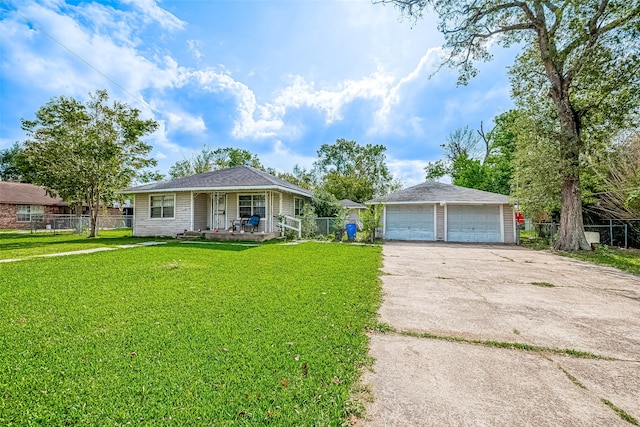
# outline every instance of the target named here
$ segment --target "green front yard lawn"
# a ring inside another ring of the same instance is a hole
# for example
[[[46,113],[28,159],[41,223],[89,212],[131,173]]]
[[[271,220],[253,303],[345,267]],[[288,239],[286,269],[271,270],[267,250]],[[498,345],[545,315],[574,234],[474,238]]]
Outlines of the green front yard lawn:
[[[121,230],[101,230],[97,238],[88,239],[85,235],[78,235],[71,232],[64,232],[54,233],[48,232],[30,233],[4,232],[0,233],[0,260],[33,256],[98,248],[103,247],[111,247],[128,244],[132,244],[159,239],[131,237],[131,229],[123,229]]]
[[[378,275],[381,248],[338,244],[308,243],[296,245],[271,245],[249,248],[243,246],[170,243],[166,245],[52,258],[38,258],[0,265],[0,425],[114,425],[135,424],[162,425],[340,425],[350,413],[349,393],[359,377],[359,368],[368,363],[366,329],[375,324],[380,294]]]

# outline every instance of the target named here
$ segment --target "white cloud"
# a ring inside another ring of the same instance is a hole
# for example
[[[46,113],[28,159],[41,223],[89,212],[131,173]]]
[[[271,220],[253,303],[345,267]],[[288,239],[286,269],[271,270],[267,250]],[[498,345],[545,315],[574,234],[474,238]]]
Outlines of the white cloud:
[[[38,4],[31,4],[20,10],[33,24],[33,29],[23,24],[22,19],[5,19],[0,22],[1,30],[14,36],[3,38],[4,55],[3,66],[20,74],[18,78],[30,80],[46,91],[84,97],[89,92],[102,87],[113,86],[112,81],[138,97],[141,91],[149,87],[163,88],[172,86],[177,78],[178,68],[176,62],[163,57],[156,64],[138,52],[130,34],[135,23],[125,19],[115,24],[120,31],[110,32],[111,27],[101,30],[110,15],[113,20],[113,9],[93,4],[76,6],[73,10],[79,15],[95,21],[85,22],[73,18],[74,13],[49,9]],[[127,15],[118,11],[116,18]]]
[[[343,119],[342,112],[343,107],[357,99],[376,100],[384,99],[393,80],[392,76],[380,72],[376,72],[359,80],[347,80],[338,84],[332,89],[316,89],[314,82],[309,83],[301,76],[295,76],[291,85],[280,91],[274,101],[274,111],[283,116],[288,108],[299,108],[303,106],[314,108],[325,113],[325,123],[329,124]]]
[[[259,138],[274,136],[277,130],[281,128],[283,124],[282,120],[274,115],[272,109],[268,106],[264,106],[258,105],[254,92],[246,85],[233,79],[230,75],[217,72],[213,69],[190,71],[186,75],[199,83],[202,89],[216,93],[225,92],[231,94],[237,101],[237,111],[240,117],[236,120],[232,135],[237,138],[244,138],[248,137]]]
[[[195,59],[200,60],[203,56],[203,55],[200,50],[199,51],[201,45],[201,41],[197,40],[187,40],[187,44],[189,52],[193,55]]]
[[[157,120],[158,124],[157,130],[152,134],[145,138],[146,140],[155,145],[159,146],[172,153],[176,153],[180,152],[182,148],[177,144],[170,141],[167,135],[166,122],[163,120]]]
[[[266,165],[278,165],[278,170],[282,172],[291,172],[296,164],[309,170],[311,167],[316,158],[315,156],[303,156],[294,152],[281,141],[277,139],[272,146],[271,151],[260,155],[261,162]]]
[[[396,106],[401,104],[403,92],[403,90],[408,91],[410,86],[418,80],[426,82],[430,76],[436,69],[437,64],[441,62],[442,50],[440,47],[428,48],[426,53],[421,58],[416,67],[407,75],[401,78],[388,92],[384,98],[382,106],[375,114],[374,126],[370,129],[369,133],[386,133],[394,131],[398,133],[397,120],[391,120],[393,110]],[[413,132],[419,134],[423,132],[418,122],[414,116],[408,121]]]
[[[186,23],[164,9],[158,6],[157,2],[153,0],[120,0],[124,3],[132,6],[140,11],[140,17],[146,22],[157,22],[163,28],[172,31],[180,30],[185,27]]]
[[[191,133],[200,133],[206,130],[206,126],[202,117],[196,117],[183,112],[177,113],[175,109],[168,111],[164,114],[171,127],[171,131],[182,130]]]
[[[387,162],[388,167],[393,176],[402,180],[406,188],[421,183],[425,181],[425,176],[424,167],[427,167],[428,161],[417,160],[389,159]]]

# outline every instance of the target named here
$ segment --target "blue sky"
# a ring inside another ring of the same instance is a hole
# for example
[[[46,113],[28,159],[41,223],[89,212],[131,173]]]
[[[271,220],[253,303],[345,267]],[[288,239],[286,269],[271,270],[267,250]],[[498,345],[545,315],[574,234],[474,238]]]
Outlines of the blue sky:
[[[488,131],[494,117],[512,107],[506,67],[512,62],[513,52],[496,48],[494,61],[480,65],[480,73],[467,87],[456,87],[457,72],[445,68],[430,78],[442,54],[443,36],[437,32],[435,18],[430,15],[414,24],[401,18],[395,8],[363,1],[298,1],[116,0],[110,1],[0,0],[0,150],[26,138],[20,128],[20,118],[33,118],[36,110],[55,96],[66,95],[85,101],[89,92],[106,88],[113,98],[120,99],[161,123],[158,131],[145,139],[155,147],[151,155],[159,161],[158,169],[165,174],[173,163],[204,147],[240,147],[256,153],[264,165],[288,172],[297,164],[310,168],[320,145],[342,138],[387,146],[387,163],[393,174],[409,186],[424,181],[423,166],[441,156],[440,146],[454,129],[467,125],[477,128],[482,120]]]

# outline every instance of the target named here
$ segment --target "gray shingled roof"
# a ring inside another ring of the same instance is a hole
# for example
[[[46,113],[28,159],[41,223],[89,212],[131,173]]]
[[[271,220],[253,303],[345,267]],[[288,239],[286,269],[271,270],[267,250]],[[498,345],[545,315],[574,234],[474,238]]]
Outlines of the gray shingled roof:
[[[128,194],[141,193],[149,193],[171,191],[207,191],[241,189],[239,190],[262,189],[275,189],[305,195],[311,197],[312,192],[261,170],[246,166],[239,166],[165,181],[161,181],[125,189],[119,192]]]
[[[343,208],[350,209],[366,209],[366,206],[348,199],[344,199],[340,201],[340,202]]]
[[[46,195],[44,188],[31,184],[0,181],[0,203],[9,204],[21,204],[53,206],[68,206],[68,204],[58,197],[54,198]]]
[[[392,193],[366,202],[368,204],[391,203],[415,203],[422,202],[427,203],[452,202],[495,204],[509,204],[509,197],[504,195],[447,184],[431,181],[430,181]]]

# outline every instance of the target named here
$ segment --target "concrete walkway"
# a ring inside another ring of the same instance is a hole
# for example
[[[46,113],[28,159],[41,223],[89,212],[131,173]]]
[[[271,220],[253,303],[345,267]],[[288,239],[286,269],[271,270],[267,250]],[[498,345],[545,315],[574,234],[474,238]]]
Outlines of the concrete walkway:
[[[517,247],[488,245],[387,243],[383,248],[383,302],[380,312],[381,319],[396,331],[371,335],[370,353],[376,360],[372,372],[366,372],[362,381],[371,390],[373,401],[366,403],[367,417],[359,425],[372,426],[631,426],[614,409],[640,421],[640,277],[550,254]],[[585,357],[578,357],[562,350],[579,350]],[[432,334],[431,338],[409,336],[424,333]],[[501,347],[491,346],[488,341],[498,342]]]

